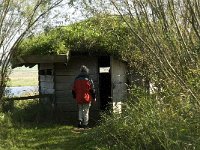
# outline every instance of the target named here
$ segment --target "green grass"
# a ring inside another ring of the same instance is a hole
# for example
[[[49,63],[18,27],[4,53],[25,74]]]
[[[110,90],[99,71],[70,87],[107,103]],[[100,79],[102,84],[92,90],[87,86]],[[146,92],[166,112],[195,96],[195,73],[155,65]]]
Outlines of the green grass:
[[[10,80],[8,84],[10,86],[37,86],[38,84],[38,72],[36,67],[32,68],[20,67],[21,68],[17,68],[13,70],[10,76]]]
[[[38,81],[37,80],[30,77],[26,78],[22,78],[24,79],[18,78],[11,79],[11,80],[8,85],[12,87],[25,86],[37,86],[38,85]]]
[[[0,113],[0,149],[50,149],[79,150],[119,150],[123,149],[140,150],[150,149],[155,150],[200,150],[200,137],[199,139],[200,128],[199,124],[200,120],[200,113],[199,108],[193,109],[192,105],[183,102],[178,104],[174,107],[170,105],[166,105],[165,103],[158,103],[157,101],[144,99],[144,100],[134,104],[130,104],[126,106],[126,110],[121,114],[107,114],[102,119],[102,124],[86,131],[76,131],[73,126],[52,122],[53,118],[49,117],[51,113],[50,112],[46,105],[40,105],[37,100],[35,101],[22,101],[15,104],[12,112],[4,113]],[[178,107],[184,108],[179,112],[177,107]]]
[[[65,124],[55,119],[60,116],[53,117],[51,111],[47,105],[42,105],[36,100],[32,101],[18,101],[14,102],[14,106],[7,109],[5,109],[9,112],[1,113],[0,111],[0,149],[18,149],[22,150],[33,149],[49,149],[55,150],[59,149],[64,150],[89,150],[102,149],[97,147],[93,140],[87,141],[89,135],[90,137],[90,133],[94,128],[87,130],[79,130],[72,125]]]
[[[20,126],[8,127],[4,127],[0,132],[1,137],[0,142],[0,149],[64,149],[68,150],[81,149],[82,142],[81,137],[87,132],[76,132],[74,131],[72,126],[61,125],[43,124],[37,125],[29,124],[25,124],[27,125]]]
[[[0,113],[0,150],[15,149],[25,150],[30,149],[48,149],[53,150],[57,149],[66,150],[89,150],[96,149],[96,145],[91,141],[87,142],[87,137],[90,131],[94,129],[84,130],[79,130],[73,126],[59,123],[52,123],[45,122],[41,123],[22,121],[24,122],[15,122],[13,118],[12,117],[13,114],[9,112],[10,113]]]

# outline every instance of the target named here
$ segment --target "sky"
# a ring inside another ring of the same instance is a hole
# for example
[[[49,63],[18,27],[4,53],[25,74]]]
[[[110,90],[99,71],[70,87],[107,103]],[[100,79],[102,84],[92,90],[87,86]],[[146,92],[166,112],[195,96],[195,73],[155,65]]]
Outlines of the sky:
[[[64,2],[63,2],[60,7],[55,8],[52,12],[52,17],[55,14],[60,14],[56,17],[51,19],[51,21],[50,21],[52,26],[66,25],[79,21],[86,19],[87,18],[83,15],[84,11],[83,13],[83,8],[81,8],[81,7],[78,3],[74,3],[74,6],[70,6]]]
[[[66,0],[64,0],[62,4],[58,7],[53,9],[51,13],[50,18],[46,21],[48,22],[44,22],[44,20],[42,20],[38,22],[39,24],[36,29],[33,33],[40,32],[42,32],[44,27],[47,25],[49,25],[51,27],[59,26],[68,25],[77,21],[79,21],[85,19],[85,18],[81,11],[80,5],[79,5],[75,3],[75,6],[77,7],[71,7],[67,4]],[[3,46],[1,46],[0,49],[0,57],[2,54],[3,50]],[[15,41],[20,34],[16,34],[15,38],[13,38],[13,41]],[[8,44],[11,45],[12,42]],[[56,17],[52,17],[55,16],[56,14]],[[9,47],[8,50],[9,52]]]

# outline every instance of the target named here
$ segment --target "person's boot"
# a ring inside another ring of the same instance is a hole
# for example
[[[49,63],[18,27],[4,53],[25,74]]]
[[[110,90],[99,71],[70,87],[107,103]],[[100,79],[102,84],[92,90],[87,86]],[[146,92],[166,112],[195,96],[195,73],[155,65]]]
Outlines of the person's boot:
[[[89,128],[88,125],[83,125],[83,126],[84,129],[88,129]]]
[[[79,119],[78,128],[83,128],[82,121],[80,120]]]

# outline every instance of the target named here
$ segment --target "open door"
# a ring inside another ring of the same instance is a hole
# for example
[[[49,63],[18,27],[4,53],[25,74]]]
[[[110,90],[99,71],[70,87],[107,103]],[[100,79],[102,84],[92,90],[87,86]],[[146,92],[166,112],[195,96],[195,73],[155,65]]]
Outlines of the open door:
[[[126,75],[127,69],[126,64],[122,62],[111,57],[110,63],[111,65],[111,82],[112,80],[111,86],[112,84],[111,89],[112,89],[111,91],[113,107],[113,111],[117,113],[121,113],[122,109],[122,105],[123,99],[125,99],[127,95],[127,87],[126,83],[127,79]]]
[[[105,110],[109,110],[110,109],[111,99],[111,82],[110,65],[110,56],[101,56],[98,61],[99,67],[99,87],[100,103],[100,110],[105,111]]]

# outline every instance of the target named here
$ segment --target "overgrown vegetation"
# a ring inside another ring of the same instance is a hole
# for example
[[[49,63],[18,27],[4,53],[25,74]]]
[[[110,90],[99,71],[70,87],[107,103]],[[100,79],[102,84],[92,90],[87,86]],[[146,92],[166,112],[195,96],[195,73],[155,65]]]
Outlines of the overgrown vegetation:
[[[128,27],[130,34],[136,37],[137,41],[130,40],[130,50],[128,45],[123,57],[130,59],[129,65],[136,77],[143,77],[139,85],[136,79],[132,81],[133,85],[130,89],[131,96],[124,108],[124,112],[119,115],[106,116],[100,127],[93,131],[92,138],[96,137],[96,141],[101,145],[105,144],[107,149],[181,149],[200,149],[199,141],[200,131],[199,119],[200,114],[200,110],[199,106],[200,102],[200,87],[199,89],[200,79],[199,69],[200,47],[199,43],[200,39],[199,22],[199,2],[195,1],[178,1],[174,0],[166,1],[139,0],[137,1],[124,1],[122,2],[110,1],[111,5],[116,8],[116,12],[122,17]],[[96,12],[101,8],[101,12],[104,7],[92,5],[86,5]],[[149,90],[144,90],[145,85],[150,85]],[[102,5],[107,4],[109,3],[96,3]]]
[[[200,137],[199,139],[200,129],[199,125],[200,117],[200,108],[194,108],[188,99],[183,101],[177,98],[173,99],[169,97],[170,102],[159,101],[155,99],[147,99],[143,98],[137,103],[129,103],[124,106],[124,110],[122,114],[114,114],[110,116],[105,115],[101,125],[93,130],[88,137],[87,141],[90,141],[95,138],[95,144],[92,142],[90,142],[94,144],[105,147],[107,149],[115,149],[113,150],[122,149],[141,149],[141,150],[145,149],[149,150],[150,149],[169,150],[174,149],[178,150],[187,149],[200,149]]]
[[[4,103],[4,113],[0,113],[0,149],[60,149],[75,150],[73,149],[80,150],[88,150],[93,149],[104,148],[104,145],[100,145],[96,144],[95,140],[87,141],[89,134],[90,130],[78,130],[73,126],[64,120],[59,120],[61,113],[56,114],[49,103],[42,104],[37,98],[33,100],[29,100],[25,101],[26,100],[12,101],[13,102],[8,101]]]
[[[17,53],[16,56],[20,57],[32,55],[48,55],[67,54],[68,51],[75,53],[81,54],[98,55],[104,55],[109,54],[118,57],[122,59],[122,54],[130,44],[126,42],[131,42],[126,39],[134,39],[128,32],[126,23],[118,16],[106,16],[100,15],[81,22],[77,23],[64,27],[60,27],[53,29],[47,31],[43,33],[29,38],[24,40],[17,49]],[[20,61],[13,59],[16,61]]]
[[[74,149],[81,150],[84,144],[83,140],[86,133],[73,132],[73,128],[74,127],[61,124],[43,123],[38,124],[33,122],[31,123],[13,123],[11,117],[9,117],[13,114],[6,114],[0,113],[0,149],[65,149],[72,150]]]
[[[8,112],[0,113],[0,149],[68,149],[70,150],[79,149],[81,150],[86,141],[84,139],[88,132],[83,132],[75,131],[71,125],[70,126],[56,120],[55,116],[52,113],[52,109],[50,109],[49,105],[44,105],[40,104],[38,100],[32,100],[28,101],[14,101],[14,107],[8,107],[11,105],[7,105],[7,109],[3,110]]]
[[[174,0],[166,1],[139,0],[137,1],[125,1],[117,3],[111,0],[111,5],[115,7],[121,18],[117,17],[110,17],[111,20],[92,19],[88,21],[80,23],[64,28],[57,29],[59,30],[67,30],[66,34],[70,34],[70,39],[66,38],[59,43],[57,50],[50,46],[54,52],[48,52],[37,47],[41,54],[49,54],[66,53],[65,49],[83,52],[94,53],[101,53],[100,49],[106,52],[119,56],[128,61],[130,69],[131,75],[138,78],[133,78],[130,88],[130,97],[124,105],[124,110],[122,114],[105,115],[101,125],[93,130],[86,138],[89,142],[85,145],[96,145],[97,148],[108,149],[163,149],[168,150],[181,149],[200,149],[200,127],[199,123],[200,119],[200,76],[199,67],[200,47],[199,14],[199,2],[195,1],[178,1]],[[32,42],[30,38],[30,44],[24,45],[24,49],[28,48]],[[34,54],[31,50],[29,54]],[[52,32],[58,32],[54,29]]]
[[[17,1],[11,0],[2,0],[4,1],[0,1],[0,109],[1,111],[2,100],[5,95],[5,88],[7,85],[9,78],[9,76],[11,71],[10,62],[16,49],[15,49],[25,36],[32,34],[30,32],[34,30],[40,23],[41,22],[44,26],[45,20],[45,19],[51,11],[53,9],[57,7],[61,4],[62,0],[51,0],[47,1],[35,0],[30,2],[30,0]]]

